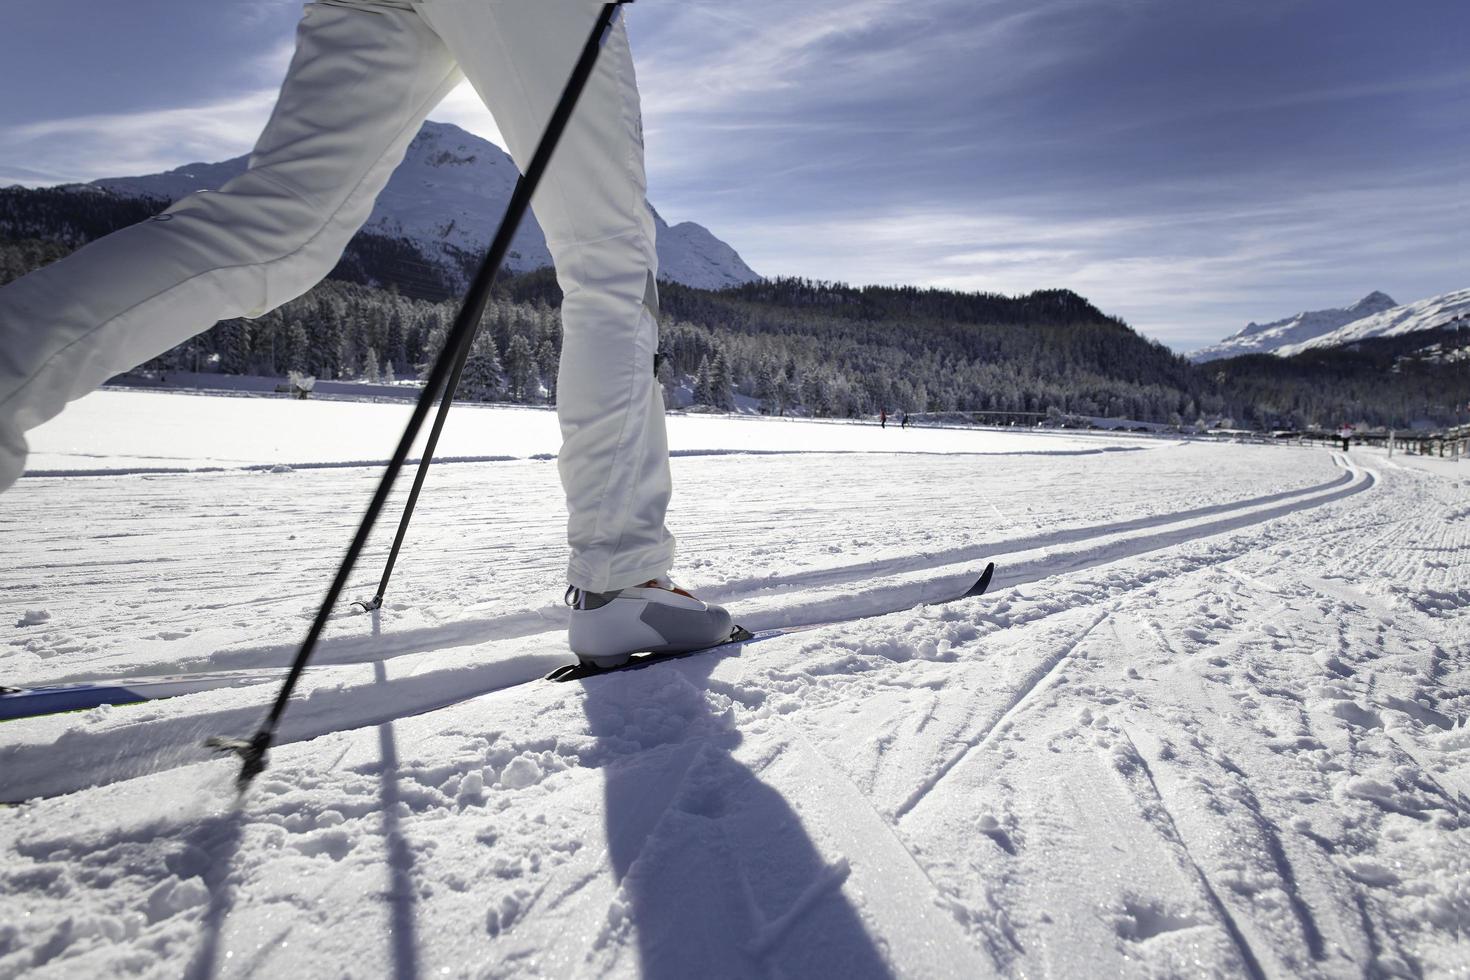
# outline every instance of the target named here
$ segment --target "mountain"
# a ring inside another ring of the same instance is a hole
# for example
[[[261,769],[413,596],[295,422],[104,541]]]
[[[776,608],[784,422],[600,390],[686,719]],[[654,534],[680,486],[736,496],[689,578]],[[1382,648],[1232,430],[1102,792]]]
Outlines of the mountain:
[[[514,187],[519,172],[510,157],[498,147],[451,124],[426,121],[379,198],[363,231],[409,245],[441,277],[461,280],[485,250]],[[732,247],[692,221],[670,226],[656,213],[660,277],[698,288],[720,288],[760,279]],[[245,170],[248,158],[243,156],[215,163],[192,163],[160,174],[100,179],[93,184],[123,196],[164,198],[173,201],[198,190],[213,190]],[[505,265],[510,271],[525,272],[552,264],[542,231],[530,214],[514,240]]]
[[[1397,303],[1385,293],[1374,291],[1348,307],[1304,312],[1265,324],[1250,323],[1242,330],[1218,343],[1187,354],[1188,359],[1196,363],[1249,354],[1278,353],[1282,347],[1303,344],[1332,333],[1350,323],[1395,308]]]
[[[1470,317],[1470,288],[1452,291],[1412,303],[1397,306],[1353,321],[1331,332],[1282,347],[1274,352],[1281,356],[1291,356],[1307,350],[1342,346],[1376,338],[1395,337],[1447,327],[1457,316]]]

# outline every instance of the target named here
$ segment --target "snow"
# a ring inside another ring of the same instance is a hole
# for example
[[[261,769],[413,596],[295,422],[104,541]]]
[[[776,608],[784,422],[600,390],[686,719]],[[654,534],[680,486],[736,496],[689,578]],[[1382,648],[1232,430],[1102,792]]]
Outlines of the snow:
[[[501,148],[454,125],[426,120],[376,202],[364,229],[412,243],[427,262],[440,264],[451,277],[461,276],[463,256],[483,254],[519,178],[512,158]],[[759,278],[730,246],[696,223],[684,222],[670,228],[655,211],[661,277],[699,288],[716,288],[753,281]],[[216,163],[191,163],[160,174],[100,179],[92,184],[125,196],[154,196],[172,201],[200,190],[215,190],[247,169],[247,155]],[[528,214],[514,237],[504,267],[520,272],[551,266],[551,257],[535,215]]]
[[[345,462],[386,457],[406,406],[102,391],[32,435],[39,466],[105,474],[25,478],[3,497],[0,622],[44,607],[50,620],[15,628],[0,651],[6,683],[238,671],[239,684],[160,701],[0,724],[0,883],[0,976],[437,976],[1459,976],[1470,966],[1470,469],[1449,460],[1091,434],[909,429],[777,420],[674,417],[676,577],[755,627],[841,620],[776,640],[567,685],[536,681],[568,657],[561,639],[562,533],[552,415],[528,409],[456,407],[444,444],[451,455],[512,457],[435,469],[383,611],[334,619],[283,725],[270,766],[241,801],[231,791],[235,768],[199,747],[207,734],[247,735],[271,698],[379,471]],[[989,560],[999,567],[987,597],[925,607]],[[381,531],[352,592],[368,593],[392,529]]]
[[[155,473],[270,467],[283,464],[299,469],[388,461],[412,411],[412,403],[390,404],[316,399],[298,400],[283,396],[254,399],[247,405],[213,394],[107,389],[81,399],[61,415],[26,435],[31,448],[27,471],[33,476],[114,472]],[[791,420],[697,415],[671,417],[669,427],[671,452],[677,455],[810,452],[859,453],[870,452],[1016,454],[1087,454],[1134,450],[1151,443],[1100,439],[1086,434],[1037,431],[1016,435],[994,432],[957,441],[946,430],[879,428],[869,423],[817,422],[794,424]],[[511,461],[552,458],[561,439],[553,411],[546,409],[457,403],[447,418],[436,460]]]
[[[1283,357],[1289,357],[1310,349],[1340,346],[1378,337],[1393,337],[1421,331],[1448,327],[1456,317],[1470,316],[1470,289],[1460,289],[1400,306],[1384,293],[1375,291],[1347,308],[1307,312],[1266,324],[1253,324],[1219,343],[1190,353],[1186,356],[1197,363],[1241,355],[1270,353]]]
[[[1218,343],[1190,353],[1186,357],[1197,363],[1249,354],[1280,353],[1288,345],[1306,345],[1351,323],[1396,307],[1395,301],[1385,293],[1374,291],[1347,307],[1297,313],[1292,316],[1263,324],[1252,322],[1240,331]]]
[[[1338,346],[1378,337],[1394,337],[1425,330],[1448,327],[1455,318],[1470,315],[1470,287],[1385,310],[1374,315],[1355,320],[1330,333],[1284,347],[1276,352],[1281,356],[1289,356],[1313,348]]]

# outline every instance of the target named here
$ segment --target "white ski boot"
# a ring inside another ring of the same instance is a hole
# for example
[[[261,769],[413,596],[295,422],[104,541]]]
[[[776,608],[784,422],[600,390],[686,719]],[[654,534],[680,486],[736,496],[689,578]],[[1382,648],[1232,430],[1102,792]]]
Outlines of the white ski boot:
[[[723,607],[701,601],[665,579],[656,579],[642,585],[604,593],[594,593],[572,587],[567,590],[566,601],[572,608],[569,629],[570,647],[583,663],[606,669],[626,663],[634,652],[682,653],[714,645],[729,639],[733,628],[731,616]]]

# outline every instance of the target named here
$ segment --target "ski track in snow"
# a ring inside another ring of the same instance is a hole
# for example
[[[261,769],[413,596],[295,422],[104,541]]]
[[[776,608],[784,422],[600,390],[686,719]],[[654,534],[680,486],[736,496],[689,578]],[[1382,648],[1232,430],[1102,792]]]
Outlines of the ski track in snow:
[[[248,732],[274,690],[259,682],[148,704],[0,724],[0,791],[6,799],[78,791],[0,810],[0,975],[694,976],[1457,976],[1470,969],[1470,474],[1367,454],[1156,442],[1147,451],[1070,457],[834,455],[706,456],[675,461],[681,580],[726,601],[754,627],[868,615],[752,646],[568,685],[527,683],[567,657],[556,634],[561,550],[554,466],[543,461],[465,464],[434,472],[383,614],[335,619],[266,771],[242,802],[229,791],[234,768],[197,748],[204,734]],[[16,559],[0,576],[0,611],[14,623],[43,608],[50,619],[14,628],[0,661],[19,680],[274,668],[288,660],[374,475],[337,469],[23,482],[6,498],[0,528]],[[949,605],[909,609],[993,558],[1000,565],[990,596]],[[370,560],[357,576],[366,593],[378,568]]]

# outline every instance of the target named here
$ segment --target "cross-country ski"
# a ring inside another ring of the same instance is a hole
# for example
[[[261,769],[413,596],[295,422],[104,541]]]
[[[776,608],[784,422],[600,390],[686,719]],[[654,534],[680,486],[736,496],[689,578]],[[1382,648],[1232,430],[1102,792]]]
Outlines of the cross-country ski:
[[[637,669],[653,665],[665,660],[718,652],[725,649],[766,641],[835,624],[832,620],[773,628],[754,632],[739,626],[734,627],[727,638],[716,644],[691,650],[674,652],[638,652],[622,663],[606,666],[585,662],[559,667],[548,674],[545,679],[556,682],[569,682],[623,670]],[[928,600],[924,605],[945,603],[983,595],[991,582],[995,569],[994,563],[988,563],[983,571],[965,591]]]

